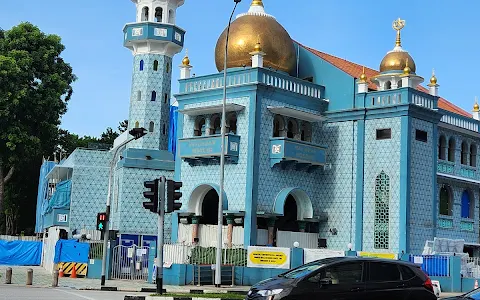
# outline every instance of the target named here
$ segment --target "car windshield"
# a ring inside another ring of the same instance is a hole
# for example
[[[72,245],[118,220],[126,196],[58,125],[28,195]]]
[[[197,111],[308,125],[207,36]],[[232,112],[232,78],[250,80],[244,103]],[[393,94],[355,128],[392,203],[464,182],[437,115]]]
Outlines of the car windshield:
[[[297,268],[281,275],[283,277],[291,279],[295,279],[303,277],[317,270],[323,266],[325,264],[321,262],[323,261],[316,261],[304,265]]]
[[[473,299],[477,300],[478,299],[480,300],[480,289],[476,289],[468,293],[463,296],[465,298]]]

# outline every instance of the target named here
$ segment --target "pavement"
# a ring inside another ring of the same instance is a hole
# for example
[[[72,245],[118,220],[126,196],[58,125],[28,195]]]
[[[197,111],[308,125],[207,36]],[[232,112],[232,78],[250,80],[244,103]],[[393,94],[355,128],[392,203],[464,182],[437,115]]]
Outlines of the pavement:
[[[33,269],[33,287],[52,287],[53,275],[47,272],[44,268],[37,266],[32,267],[16,266],[11,266],[12,270],[12,285],[26,286],[26,275],[29,268]],[[230,291],[241,291],[246,293],[251,287],[240,286],[216,288],[213,286],[163,286],[170,293],[190,293],[191,290],[202,290],[206,293],[224,293]],[[75,279],[64,277],[59,279],[59,283],[58,287],[79,290],[101,290],[100,279],[77,278]],[[114,287],[117,291],[140,292],[145,289],[154,290],[156,286],[143,281],[121,280],[107,280],[105,286],[106,287]],[[0,284],[4,283],[6,270],[8,266],[0,266]]]

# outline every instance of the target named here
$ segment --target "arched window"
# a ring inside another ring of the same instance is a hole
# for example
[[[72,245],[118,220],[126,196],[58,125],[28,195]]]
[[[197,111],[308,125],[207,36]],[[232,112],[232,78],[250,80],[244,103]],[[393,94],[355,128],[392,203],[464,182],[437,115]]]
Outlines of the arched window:
[[[162,126],[162,132],[164,136],[166,133],[166,127],[165,122]]]
[[[137,120],[135,123],[135,128],[139,128],[139,123]]]
[[[221,119],[219,115],[216,114],[212,116],[210,120],[210,135],[221,134]]]
[[[401,80],[397,82],[397,87],[400,88],[402,87],[402,81]]]
[[[452,216],[452,202],[450,189],[446,186],[441,186],[439,198],[440,197],[439,202],[440,200],[439,211],[440,215]]]
[[[152,120],[149,124],[149,132],[152,132],[150,133],[154,132],[154,123]]]
[[[163,16],[163,9],[161,7],[157,7],[155,10],[155,21],[158,22],[162,22]]]
[[[473,218],[474,216],[474,209],[473,211],[474,206],[472,194],[467,190],[464,190],[462,194],[461,203],[461,217],[464,218]]]
[[[227,133],[237,134],[237,115],[234,113],[232,113],[227,116],[226,128],[227,127],[226,133],[229,134]]]
[[[156,91],[152,91],[151,97],[151,101],[156,101]]]
[[[195,123],[194,132],[194,136],[200,136],[205,135],[206,123],[205,118],[201,117],[199,119],[198,117]]]
[[[292,119],[291,118],[288,122],[287,127],[287,137],[290,138],[295,138],[297,137],[298,129],[298,125],[296,121]]]
[[[445,160],[446,158],[446,149],[447,151],[446,139],[444,135],[441,135],[439,139],[438,147],[438,158],[442,160]]]
[[[468,153],[469,151],[467,142],[463,141],[461,147],[461,164],[466,165],[467,165],[467,161],[469,153]]]
[[[285,136],[284,131],[285,133],[285,125],[283,117],[279,115],[275,115],[273,123],[273,137],[281,137]]]
[[[475,167],[476,167],[476,164],[477,148],[476,144],[471,144],[470,147],[470,166]]]
[[[169,10],[169,14],[168,23],[172,24],[174,23],[174,19],[175,15],[174,17],[174,12],[173,10]]]
[[[147,7],[143,7],[142,12],[142,19],[140,20],[144,21],[148,21],[149,19],[149,8]]]
[[[304,141],[311,142],[312,140],[312,126],[310,122],[303,121],[305,122],[302,123],[301,132],[301,140]]]
[[[390,187],[389,176],[383,171],[376,177],[375,184],[375,206],[374,229],[374,249],[389,249],[389,209]]]
[[[158,63],[159,65],[158,60],[155,60],[153,65],[153,69],[154,71],[158,71]]]
[[[455,161],[455,150],[456,146],[454,137],[452,137],[449,139],[448,154],[448,161],[453,162]]]
[[[167,103],[168,101],[168,95],[169,94],[165,93],[164,98],[164,103]]]
[[[137,91],[137,101],[141,101],[141,91]]]
[[[140,63],[140,69],[139,67],[140,71],[142,71],[144,70],[144,60],[141,60]]]
[[[384,90],[390,90],[391,88],[391,83],[392,82],[389,81],[385,82],[384,86]]]

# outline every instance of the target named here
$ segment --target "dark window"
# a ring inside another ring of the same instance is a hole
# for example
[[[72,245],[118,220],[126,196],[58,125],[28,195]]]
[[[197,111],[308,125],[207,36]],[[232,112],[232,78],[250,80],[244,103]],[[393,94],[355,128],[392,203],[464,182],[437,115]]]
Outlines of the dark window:
[[[143,71],[144,69],[144,60],[141,60],[140,63],[140,71]]]
[[[370,265],[369,277],[369,281],[381,282],[396,281],[400,281],[400,273],[397,265],[395,264],[385,263],[381,263],[371,262]]]
[[[362,282],[362,274],[363,272],[362,263],[358,262],[353,263],[348,263],[340,264],[329,267],[322,271],[323,275],[323,279],[327,279],[331,280],[332,284],[349,284]]]
[[[154,71],[158,71],[158,62],[159,61],[155,60],[153,65],[153,69]]]
[[[154,123],[152,120],[149,124],[149,132],[154,132]]]
[[[415,277],[416,276],[412,269],[406,266],[400,266],[400,268],[402,276],[402,280],[409,280]]]
[[[376,138],[377,140],[390,139],[391,137],[391,130],[390,128],[388,129],[377,129],[376,132]]]
[[[461,146],[461,164],[466,165],[467,165],[467,159],[469,155],[469,149],[468,144],[464,141]]]
[[[443,136],[440,136],[439,141],[438,158],[442,160],[444,160],[446,159],[447,147],[447,142],[445,136],[441,135]]]
[[[163,9],[159,7],[158,6],[155,10],[155,21],[158,22],[162,22],[163,16]]]
[[[151,101],[156,101],[156,92],[154,91],[152,91],[151,97]]]
[[[166,92],[164,98],[164,103],[167,103],[168,101],[168,95]]]
[[[417,141],[426,142],[428,141],[428,135],[426,131],[418,130],[417,128],[415,138]]]
[[[440,191],[439,200],[440,204],[439,205],[439,211],[440,215],[452,216],[452,209],[451,196],[450,189],[445,186],[443,186]]]
[[[162,129],[163,135],[167,134],[166,133],[166,126],[164,123]]]
[[[452,136],[449,141],[448,150],[448,161],[454,162],[455,160],[455,151],[456,147],[455,140]]]

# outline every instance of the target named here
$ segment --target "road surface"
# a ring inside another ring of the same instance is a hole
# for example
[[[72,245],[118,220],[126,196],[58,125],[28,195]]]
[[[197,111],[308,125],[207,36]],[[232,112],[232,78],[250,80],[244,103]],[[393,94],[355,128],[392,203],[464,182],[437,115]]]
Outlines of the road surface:
[[[125,295],[150,295],[147,293],[118,292],[96,291],[84,291],[71,289],[55,288],[40,288],[20,286],[0,285],[0,300],[61,300],[65,299],[72,300],[123,300]]]

